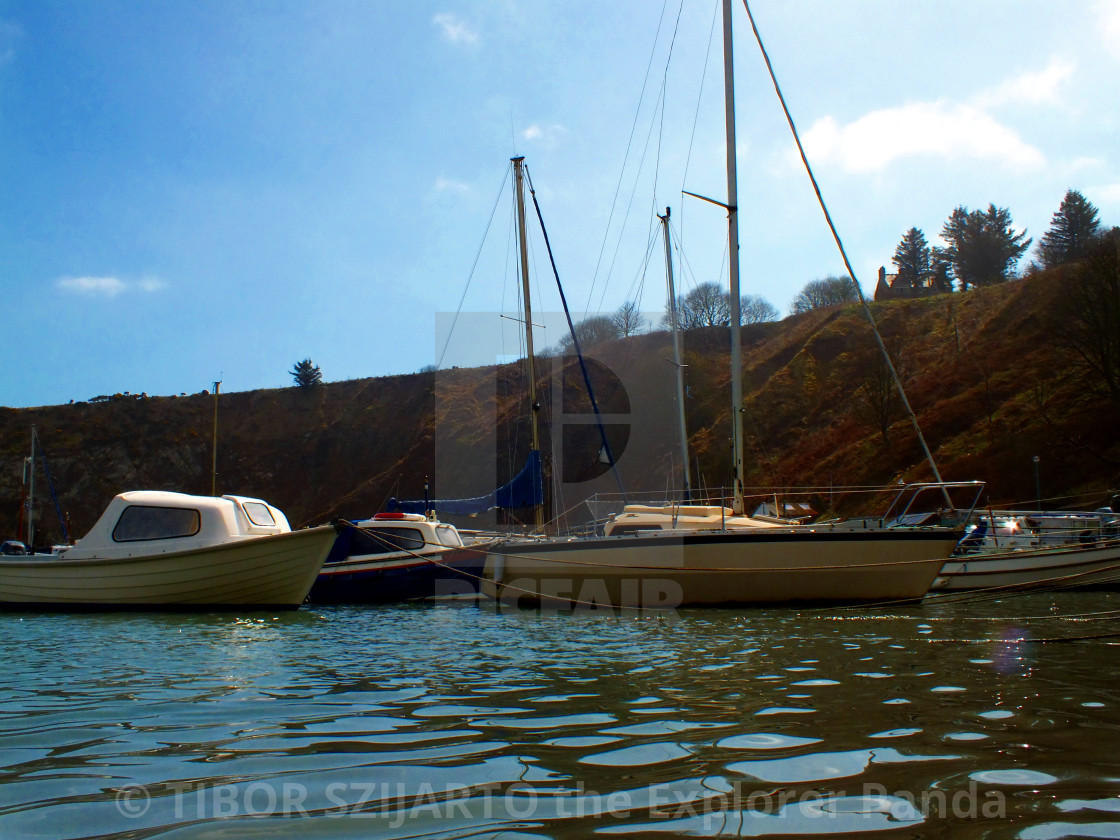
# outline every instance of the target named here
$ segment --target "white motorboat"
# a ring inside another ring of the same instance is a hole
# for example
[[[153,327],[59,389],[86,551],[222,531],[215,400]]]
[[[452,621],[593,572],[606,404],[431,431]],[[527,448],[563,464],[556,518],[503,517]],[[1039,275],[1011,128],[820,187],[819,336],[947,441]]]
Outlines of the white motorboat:
[[[931,591],[948,591],[993,588],[1082,588],[1120,585],[1120,513],[1109,509],[1097,511],[1065,511],[1047,512],[989,511],[969,528],[953,555],[946,562],[931,587]]]
[[[476,597],[485,557],[486,542],[465,541],[455,526],[421,514],[383,511],[368,519],[346,523],[310,592],[309,599],[312,603],[383,603],[439,597]]]
[[[131,491],[116,496],[86,536],[58,554],[0,557],[0,607],[123,609],[185,608],[196,609],[244,608],[293,609],[302,604],[335,541],[336,528],[328,525],[293,532],[283,512],[261,500],[238,496],[207,497],[160,491]]]

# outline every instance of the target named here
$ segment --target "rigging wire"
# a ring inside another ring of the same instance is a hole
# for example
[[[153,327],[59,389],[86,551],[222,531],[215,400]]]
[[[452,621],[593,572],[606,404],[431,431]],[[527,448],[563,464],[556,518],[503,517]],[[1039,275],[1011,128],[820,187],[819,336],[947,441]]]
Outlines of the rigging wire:
[[[705,53],[705,57],[701,75],[700,84],[696,97],[696,104],[681,183],[682,193],[686,184],[695,140],[696,130],[699,123],[700,108],[709,65],[721,0],[714,0],[712,19],[710,26],[708,43]],[[682,202],[681,211],[679,215],[681,227],[681,235],[683,239],[684,206]]]
[[[526,172],[529,188],[549,259],[571,335],[590,402],[596,418],[603,451],[606,455],[620,492],[625,502],[625,489],[602,422],[601,415],[584,358],[559,277],[558,271],[530,174]]]
[[[665,89],[663,84],[658,100],[642,150],[632,188],[631,188],[621,228],[618,233],[611,259],[610,266],[607,271],[597,311],[601,311],[611,277],[614,271],[622,245],[625,229],[637,196],[641,172],[644,168],[646,159],[654,133],[653,127],[656,122],[658,113],[663,113]]]
[[[635,111],[621,169],[612,199],[611,206],[592,280],[585,309],[589,311],[606,247],[618,200],[626,170],[626,161],[629,160],[630,150],[633,143],[642,107],[646,94],[660,33],[668,4],[668,0],[664,0],[663,6],[642,85],[639,101]]]
[[[461,312],[475,272],[477,268],[485,242],[509,175],[508,169],[504,174],[502,182],[489,216],[484,232],[469,273],[467,281],[462,294],[442,351],[436,366],[438,370],[442,367],[458,318]]]
[[[622,243],[626,220],[629,216],[640,181],[640,174],[643,168],[650,142],[654,135],[654,126],[657,126],[650,200],[650,209],[647,215],[647,240],[656,238],[658,225],[654,220],[658,214],[659,204],[657,194],[661,155],[665,132],[665,118],[667,110],[668,78],[678,34],[683,10],[683,0],[681,0],[678,10],[663,70],[658,102],[654,109],[646,142],[635,179],[631,197],[615,249],[610,268],[605,279],[599,304],[598,311],[602,311],[605,298]],[[644,288],[644,270],[648,264],[648,260],[643,263],[643,274],[640,288]]]
[[[828,225],[849,275],[852,280],[867,318],[870,323],[878,346],[889,369],[902,402],[908,414],[936,481],[944,483],[906,394],[901,380],[891,359],[837,230],[833,222],[815,176],[810,165],[793,118],[785,100],[769,57],[747,0],[742,1],[776,93],[790,128],[800,156]],[[951,505],[946,491],[946,501]]]

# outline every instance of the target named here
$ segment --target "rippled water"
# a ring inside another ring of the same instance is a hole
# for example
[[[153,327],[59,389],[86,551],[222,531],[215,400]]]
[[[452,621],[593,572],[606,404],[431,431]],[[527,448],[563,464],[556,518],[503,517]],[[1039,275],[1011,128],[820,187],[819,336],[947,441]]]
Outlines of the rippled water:
[[[131,838],[585,837],[592,834],[734,836],[850,834],[885,837],[1120,837],[1120,689],[1115,676],[1120,593],[1066,594],[892,611],[707,610],[650,616],[500,610],[487,604],[306,609],[274,616],[146,614],[64,615],[0,614],[0,838]]]

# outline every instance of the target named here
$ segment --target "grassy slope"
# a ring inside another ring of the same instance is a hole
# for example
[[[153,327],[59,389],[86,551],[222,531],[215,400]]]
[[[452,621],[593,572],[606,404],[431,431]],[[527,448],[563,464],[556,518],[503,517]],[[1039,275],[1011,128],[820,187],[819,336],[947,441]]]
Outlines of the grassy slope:
[[[872,305],[884,339],[895,354],[920,424],[945,479],[984,479],[993,505],[1034,499],[1033,455],[1038,455],[1043,494],[1079,504],[1100,504],[1120,481],[1120,450],[1115,433],[1117,406],[1087,396],[1051,339],[1047,315],[1062,278],[1054,273],[975,292]],[[494,475],[489,439],[516,464],[527,445],[519,367],[429,373],[330,383],[309,392],[294,388],[223,394],[220,407],[219,491],[262,496],[282,508],[295,526],[319,522],[334,515],[363,516],[379,509],[390,495],[419,496],[436,465],[436,430],[477,453],[454,465],[462,474]],[[931,476],[908,419],[899,411],[884,441],[861,396],[861,385],[872,377],[879,357],[860,306],[821,310],[744,330],[748,485],[876,484]],[[27,454],[30,425],[36,424],[73,531],[82,535],[115,492],[127,489],[165,489],[209,493],[213,397],[128,398],[31,409],[0,409],[0,536],[16,534],[22,458]],[[706,329],[687,334],[690,445],[710,483],[718,485],[729,472],[729,343],[725,329]],[[614,352],[653,359],[667,341],[663,333],[632,338]],[[44,527],[57,533],[56,518],[44,499],[36,513]],[[651,464],[647,486],[660,486],[665,464]],[[617,395],[605,384],[599,397],[608,408]],[[571,370],[565,380],[578,388],[579,375]],[[497,467],[497,480],[507,479],[509,467]]]

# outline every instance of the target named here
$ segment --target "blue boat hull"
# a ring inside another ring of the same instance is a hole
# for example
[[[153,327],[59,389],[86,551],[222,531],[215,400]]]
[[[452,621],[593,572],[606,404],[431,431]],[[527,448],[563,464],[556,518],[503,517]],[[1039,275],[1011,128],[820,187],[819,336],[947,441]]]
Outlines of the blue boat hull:
[[[402,553],[372,560],[346,559],[325,564],[308,595],[308,602],[316,604],[388,603],[437,597],[469,597],[477,594],[486,556],[484,551],[461,549],[432,555],[431,559]]]

